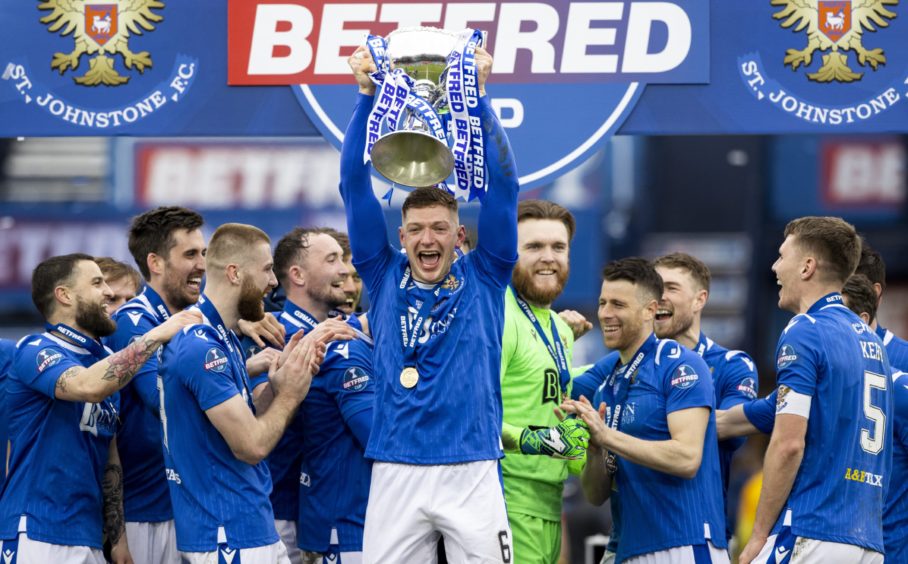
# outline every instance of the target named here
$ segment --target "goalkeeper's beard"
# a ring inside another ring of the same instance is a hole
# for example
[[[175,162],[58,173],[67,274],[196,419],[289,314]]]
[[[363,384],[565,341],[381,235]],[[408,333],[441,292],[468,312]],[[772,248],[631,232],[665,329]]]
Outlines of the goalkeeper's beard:
[[[517,292],[522,298],[535,305],[543,305],[547,307],[562,293],[569,275],[569,266],[565,265],[565,268],[556,268],[555,285],[547,287],[537,283],[531,268],[535,267],[525,267],[518,264],[513,270],[512,279],[513,285]]]

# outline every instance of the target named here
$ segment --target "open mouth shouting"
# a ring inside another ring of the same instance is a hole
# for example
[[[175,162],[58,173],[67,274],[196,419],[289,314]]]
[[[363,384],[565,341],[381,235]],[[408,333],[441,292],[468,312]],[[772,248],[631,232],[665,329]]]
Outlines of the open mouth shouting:
[[[433,270],[439,266],[441,258],[441,253],[437,251],[421,251],[417,253],[417,258],[421,267],[426,270]]]

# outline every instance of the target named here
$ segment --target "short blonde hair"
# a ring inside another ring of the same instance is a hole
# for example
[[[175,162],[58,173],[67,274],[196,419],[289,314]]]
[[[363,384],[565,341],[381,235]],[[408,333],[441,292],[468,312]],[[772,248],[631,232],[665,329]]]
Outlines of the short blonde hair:
[[[270,239],[264,231],[252,225],[236,223],[226,223],[217,228],[209,242],[206,259],[210,267],[223,267],[229,264],[242,262],[248,252],[255,244],[264,242],[270,246]]]

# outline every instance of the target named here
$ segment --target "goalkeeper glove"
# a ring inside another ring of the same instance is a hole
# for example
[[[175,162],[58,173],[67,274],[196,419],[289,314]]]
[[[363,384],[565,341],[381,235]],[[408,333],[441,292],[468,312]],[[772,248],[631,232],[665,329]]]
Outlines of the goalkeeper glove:
[[[573,460],[583,458],[589,443],[589,431],[587,426],[582,420],[571,417],[564,420],[554,427],[539,427],[531,426],[524,429],[521,434],[519,444],[522,453],[530,455],[545,455],[553,458]]]

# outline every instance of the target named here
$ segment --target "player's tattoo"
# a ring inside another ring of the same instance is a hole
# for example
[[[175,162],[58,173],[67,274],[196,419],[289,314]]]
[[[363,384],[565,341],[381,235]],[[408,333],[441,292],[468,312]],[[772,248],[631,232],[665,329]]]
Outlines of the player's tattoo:
[[[125,385],[160,346],[161,342],[143,335],[122,350],[108,357],[109,365],[101,380],[114,381],[121,387]]]
[[[80,370],[80,368],[75,366],[68,369],[61,374],[58,379],[56,383],[56,387],[59,392],[66,392],[67,381],[72,378],[75,377]]]
[[[120,464],[107,463],[102,484],[104,516],[103,533],[111,545],[116,545],[125,531],[125,523],[123,505],[123,473]]]

